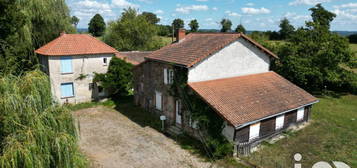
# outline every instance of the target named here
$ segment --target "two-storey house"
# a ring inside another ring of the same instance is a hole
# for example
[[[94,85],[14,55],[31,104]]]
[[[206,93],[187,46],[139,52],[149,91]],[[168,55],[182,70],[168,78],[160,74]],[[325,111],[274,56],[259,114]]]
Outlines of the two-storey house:
[[[235,144],[235,152],[239,150],[240,145],[258,143],[263,139],[277,134],[290,126],[299,124],[308,121],[311,111],[311,105],[319,101],[315,97],[274,72],[270,71],[270,64],[273,59],[279,59],[276,55],[245,35],[238,33],[191,33],[186,36],[184,30],[180,29],[175,43],[162,48],[145,57],[145,61],[134,68],[134,83],[135,103],[150,111],[154,111],[167,117],[166,124],[179,128],[193,134],[198,124],[191,120],[189,109],[181,99],[172,95],[172,85],[178,77],[174,70],[180,68],[186,70],[187,84],[190,90],[187,94],[199,97],[224,120],[224,128],[221,133],[230,141]]]
[[[87,34],[68,34],[62,33],[59,37],[38,49],[35,52],[40,55],[40,59],[43,71],[48,74],[51,82],[52,93],[58,102],[63,103],[77,103],[100,99],[107,96],[107,94],[104,89],[94,83],[93,82],[94,73],[106,73],[111,59],[118,51],[97,39]]]

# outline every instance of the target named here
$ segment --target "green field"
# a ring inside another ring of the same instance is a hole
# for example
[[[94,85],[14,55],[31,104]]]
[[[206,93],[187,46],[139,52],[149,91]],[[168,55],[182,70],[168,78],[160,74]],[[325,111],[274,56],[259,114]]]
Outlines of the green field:
[[[281,167],[293,167],[294,162],[293,157],[295,153],[300,153],[303,158],[301,162],[304,165],[301,167],[310,167],[315,163],[319,161],[341,161],[346,163],[352,167],[357,167],[357,95],[346,95],[339,97],[333,97],[329,96],[319,97],[320,102],[313,107],[312,118],[311,124],[299,132],[290,132],[286,133],[288,138],[283,139],[274,144],[264,143],[263,148],[244,159],[246,159],[255,164],[270,168]]]

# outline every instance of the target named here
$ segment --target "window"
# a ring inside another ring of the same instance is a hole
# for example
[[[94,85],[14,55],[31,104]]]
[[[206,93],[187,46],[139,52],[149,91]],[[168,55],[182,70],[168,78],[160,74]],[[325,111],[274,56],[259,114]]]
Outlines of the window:
[[[173,69],[168,69],[164,68],[164,84],[173,84],[174,73]]]
[[[197,126],[198,122],[199,121],[193,121],[191,116],[190,115],[189,122],[189,126],[192,128],[197,129],[198,128],[198,124]]]
[[[182,115],[181,101],[180,100],[176,100],[176,110],[178,115]]]
[[[73,83],[62,83],[61,86],[61,97],[63,98],[72,97],[74,96]]]
[[[255,124],[250,125],[249,140],[251,140],[255,139],[259,137],[260,127],[260,122]]]
[[[162,94],[161,93],[156,91],[155,94],[155,101],[156,109],[158,110],[162,110]]]
[[[276,117],[276,121],[275,124],[276,122],[275,129],[278,130],[280,129],[283,128],[284,124],[284,115],[283,115]]]
[[[103,58],[103,63],[106,67],[107,63],[107,58]]]
[[[61,67],[61,73],[73,73],[72,66],[72,57],[68,56],[62,56],[60,57]]]
[[[297,121],[299,121],[303,120],[304,116],[304,107],[303,107],[299,109],[298,108],[297,115]]]
[[[92,90],[94,86],[94,84],[93,83],[89,83],[89,90]]]

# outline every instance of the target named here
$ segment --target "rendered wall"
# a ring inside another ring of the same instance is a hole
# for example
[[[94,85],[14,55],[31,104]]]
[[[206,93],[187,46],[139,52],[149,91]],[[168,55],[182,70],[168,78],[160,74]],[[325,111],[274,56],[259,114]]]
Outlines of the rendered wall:
[[[188,82],[194,82],[225,78],[238,76],[257,73],[268,72],[269,70],[270,60],[269,56],[264,53],[244,39],[240,38],[235,42],[227,46],[218,52],[211,56],[205,59],[193,67],[189,68]]]
[[[98,98],[98,92],[94,89],[89,90],[89,83],[93,83],[94,72],[99,73],[106,73],[111,59],[114,54],[99,54],[95,55],[80,55],[72,56],[72,67],[73,73],[65,74],[61,74],[61,65],[60,56],[48,56],[48,62],[49,76],[51,81],[51,85],[52,93],[58,102],[62,103],[66,102],[71,103],[78,103],[83,102],[90,101],[94,98]],[[61,88],[60,90],[61,83],[67,83],[69,82],[73,82],[74,97],[68,98],[61,98]],[[77,78],[81,75],[79,74],[88,75],[87,77],[81,80]],[[103,62],[103,58],[107,58],[107,66]]]

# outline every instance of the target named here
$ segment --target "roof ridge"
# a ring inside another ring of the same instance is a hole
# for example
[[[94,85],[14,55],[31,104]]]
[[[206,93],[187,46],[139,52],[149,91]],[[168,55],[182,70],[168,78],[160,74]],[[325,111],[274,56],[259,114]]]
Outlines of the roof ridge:
[[[234,78],[247,77],[257,75],[261,75],[270,73],[275,74],[277,73],[273,71],[269,71],[267,72],[262,72],[258,73],[248,74],[237,76],[228,77],[216,79],[206,80],[204,81],[190,82],[187,83],[192,84],[204,82],[211,82],[223,80],[226,80]],[[280,76],[279,74],[278,76]]]

